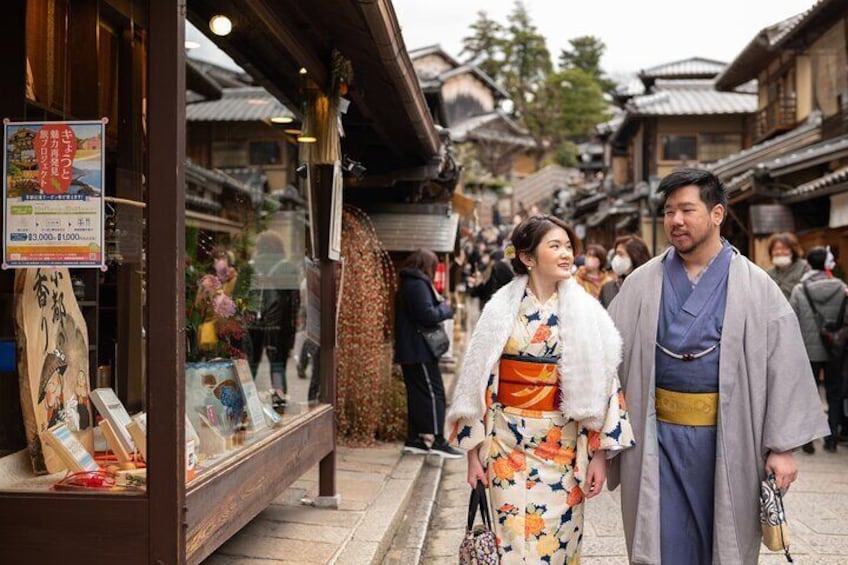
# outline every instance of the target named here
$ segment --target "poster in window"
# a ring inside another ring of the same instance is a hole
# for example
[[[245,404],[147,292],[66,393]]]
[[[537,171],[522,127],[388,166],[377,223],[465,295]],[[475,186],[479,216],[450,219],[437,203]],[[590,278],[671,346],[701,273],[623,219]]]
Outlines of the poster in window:
[[[42,122],[12,122],[4,119],[3,202],[3,268],[49,267],[104,267],[104,206],[103,197],[105,162],[103,146],[106,118],[98,121]]]

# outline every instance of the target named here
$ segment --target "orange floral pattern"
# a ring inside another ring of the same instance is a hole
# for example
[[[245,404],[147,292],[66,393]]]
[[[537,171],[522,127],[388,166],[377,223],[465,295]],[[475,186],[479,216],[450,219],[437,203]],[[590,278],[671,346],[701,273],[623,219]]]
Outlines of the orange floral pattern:
[[[485,397],[487,408],[483,417],[477,420],[461,420],[454,442],[460,447],[468,449],[484,444],[490,499],[495,512],[494,525],[501,565],[536,563],[575,565],[579,563],[580,542],[583,535],[583,510],[585,498],[581,487],[590,458],[596,451],[604,449],[622,449],[634,444],[632,431],[618,382],[615,378],[608,393],[609,401],[606,420],[600,432],[589,431],[577,422],[565,419],[561,413],[507,408],[497,402],[497,366],[490,376]],[[544,357],[559,356],[560,350],[556,311],[556,294],[542,306],[529,291],[525,296],[504,354]]]

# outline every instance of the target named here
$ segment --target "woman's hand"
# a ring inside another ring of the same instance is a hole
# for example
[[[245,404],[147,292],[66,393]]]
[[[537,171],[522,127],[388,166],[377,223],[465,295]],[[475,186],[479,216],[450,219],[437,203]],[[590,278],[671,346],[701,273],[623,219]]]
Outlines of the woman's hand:
[[[606,480],[608,463],[604,451],[597,451],[588,466],[586,478],[583,490],[586,499],[590,499],[600,494]]]
[[[488,486],[488,480],[483,466],[478,457],[478,448],[472,449],[467,452],[468,467],[467,474],[467,482],[472,488],[476,488],[478,480],[482,482],[484,486]]]

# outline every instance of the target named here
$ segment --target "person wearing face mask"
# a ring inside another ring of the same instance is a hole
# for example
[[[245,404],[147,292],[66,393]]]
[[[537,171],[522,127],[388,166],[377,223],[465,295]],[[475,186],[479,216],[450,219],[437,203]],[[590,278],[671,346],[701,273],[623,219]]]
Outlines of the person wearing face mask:
[[[768,252],[773,266],[766,271],[777,284],[788,301],[791,297],[792,291],[809,269],[809,265],[804,258],[804,253],[796,236],[792,232],[774,233],[768,240]]]
[[[576,272],[575,279],[580,286],[588,293],[594,297],[599,298],[601,288],[613,278],[605,271],[606,251],[601,245],[595,244],[591,244],[587,246],[584,256],[584,264]]]
[[[607,308],[618,293],[625,278],[633,271],[649,260],[651,256],[646,244],[640,237],[632,235],[617,237],[614,247],[614,254],[610,261],[612,270],[617,278],[610,280],[602,286],[599,298],[603,306]]]

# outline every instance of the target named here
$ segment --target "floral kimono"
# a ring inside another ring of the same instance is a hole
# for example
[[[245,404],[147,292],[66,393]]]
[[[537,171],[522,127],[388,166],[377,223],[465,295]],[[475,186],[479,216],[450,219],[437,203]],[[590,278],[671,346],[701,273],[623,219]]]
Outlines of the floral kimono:
[[[487,408],[482,419],[476,420],[460,419],[455,425],[452,440],[459,448],[470,449],[480,445],[485,452],[492,515],[502,565],[548,562],[552,565],[579,563],[579,550],[583,532],[583,492],[581,488],[589,461],[596,450],[620,450],[635,444],[618,380],[614,378],[609,391],[606,417],[601,432],[594,432],[567,418],[559,411],[540,411],[505,406],[498,402],[498,367],[490,375],[486,396]],[[543,306],[528,288],[525,293],[510,337],[503,352],[507,355],[537,357],[558,357],[562,351],[559,337],[556,292]]]

